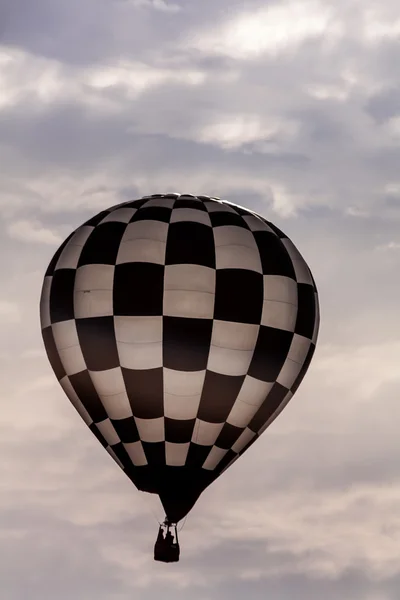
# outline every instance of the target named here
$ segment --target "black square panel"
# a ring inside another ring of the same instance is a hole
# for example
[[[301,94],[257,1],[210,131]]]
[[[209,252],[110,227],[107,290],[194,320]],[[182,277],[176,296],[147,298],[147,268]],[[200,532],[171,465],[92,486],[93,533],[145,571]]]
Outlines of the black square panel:
[[[89,428],[104,448],[108,448],[108,443],[94,422],[89,426]]]
[[[186,197],[187,198],[178,198],[175,203],[174,206],[174,210],[180,208],[190,208],[200,210],[206,212],[207,212],[205,207],[202,201]]]
[[[133,415],[142,419],[152,419],[164,417],[163,392],[164,394],[163,383],[163,368],[140,370],[135,370],[122,368],[122,372]]]
[[[144,220],[152,220],[164,222],[169,223],[171,217],[172,209],[168,207],[162,207],[148,206],[150,207],[142,206],[132,217],[130,222],[134,222]]]
[[[215,470],[215,475],[219,474],[230,464],[233,459],[237,457],[237,453],[231,450],[228,450],[228,451],[218,464]]]
[[[316,315],[316,308],[315,291],[312,285],[306,284],[298,284],[298,310],[295,331],[296,334],[301,335],[309,339],[312,339],[314,330]]]
[[[83,248],[79,258],[78,267],[90,264],[102,264],[115,265],[121,241],[126,228],[126,223],[112,221],[100,224],[93,231],[88,238]]]
[[[166,251],[166,265],[179,264],[195,264],[215,268],[215,245],[213,232],[211,227],[200,223],[192,222],[178,222],[170,224],[168,233]]]
[[[270,222],[260,217],[276,234],[280,239],[282,239],[287,238],[287,237],[277,226]]]
[[[275,412],[288,394],[288,389],[280,384],[279,383],[275,383],[264,402],[254,416],[249,425],[249,428],[253,431],[257,433],[265,424]]]
[[[128,476],[132,476],[133,472],[134,472],[136,467],[133,465],[132,460],[129,455],[123,444],[121,443],[113,444],[111,447],[113,451],[117,457],[121,462],[128,475]]]
[[[286,360],[293,338],[293,333],[288,331],[278,329],[266,326],[260,326],[258,337],[252,360],[249,369],[248,374],[252,377],[265,382],[272,382],[276,380]]]
[[[226,204],[229,206],[237,213],[242,216],[248,216],[252,214],[247,210],[239,206],[231,204]]]
[[[216,271],[216,289],[214,315],[214,319],[242,323],[259,324],[261,321],[264,291],[263,276],[253,271],[242,269],[221,269]]]
[[[143,199],[139,199],[124,203],[124,207],[138,209],[145,205],[148,201],[147,197]]]
[[[293,394],[296,392],[304,377],[309,367],[315,351],[315,345],[311,344],[304,362],[298,375],[295,380],[290,389]]]
[[[57,348],[55,342],[53,332],[51,326],[42,329],[42,335],[47,355],[52,368],[59,382],[66,374],[65,370],[61,362]]]
[[[209,214],[211,221],[213,227],[226,226],[236,226],[244,228],[249,229],[248,225],[240,215],[236,213],[221,211],[217,211],[215,212],[210,212]]]
[[[91,378],[88,372],[85,370],[68,377],[74,390],[88,413],[94,422],[100,422],[108,418],[108,416],[94,386]]]
[[[163,316],[163,366],[170,369],[182,371],[200,371],[206,369],[211,341],[213,322],[211,319],[197,319]]]
[[[165,418],[165,438],[167,442],[176,443],[187,443],[191,441],[196,419],[184,420],[177,419]]]
[[[161,316],[163,307],[164,277],[164,266],[152,263],[126,263],[115,266],[113,299],[114,311],[114,315],[119,316]]]
[[[76,271],[75,269],[59,269],[54,272],[51,283],[49,304],[50,306],[50,317],[51,323],[56,323],[73,319],[74,317],[74,290]]]
[[[115,419],[111,420],[112,423],[122,443],[132,443],[136,442],[140,439],[135,420],[132,416],[124,419]]]
[[[201,468],[208,456],[211,450],[212,446],[204,446],[191,442],[187,456],[186,465],[193,468]]]
[[[49,276],[53,275],[54,271],[54,270],[62,252],[70,240],[76,232],[77,231],[73,231],[60,246],[53,256],[49,264],[45,273],[45,276]]]
[[[156,466],[158,467],[165,466],[166,460],[165,442],[142,442],[144,452],[149,465],[150,466]]]
[[[105,210],[92,217],[85,222],[84,221],[83,226],[90,226],[95,227],[108,215],[110,211],[109,210]]]
[[[245,376],[229,376],[207,371],[205,378],[198,414],[198,419],[211,423],[221,423],[225,422],[236,400],[244,380]]]
[[[289,277],[295,280],[295,273],[292,261],[286,249],[277,235],[267,231],[254,231],[253,234],[257,244],[260,254],[263,273],[265,275],[277,275]]]
[[[114,321],[112,316],[98,317],[79,319],[76,320],[76,324],[79,341],[83,356],[88,370],[93,371],[100,371],[112,369],[119,366],[119,358],[117,348],[114,325]]]
[[[216,446],[223,449],[230,449],[235,443],[243,432],[243,428],[237,427],[228,423],[225,423],[215,443]]]

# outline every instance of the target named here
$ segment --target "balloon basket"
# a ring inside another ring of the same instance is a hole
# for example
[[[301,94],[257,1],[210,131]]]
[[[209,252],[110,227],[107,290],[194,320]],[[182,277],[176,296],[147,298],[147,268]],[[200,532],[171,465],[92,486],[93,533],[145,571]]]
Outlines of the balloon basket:
[[[154,548],[154,560],[165,563],[178,562],[180,554],[180,549],[178,540],[177,525],[166,520],[163,524],[160,525],[158,536]]]

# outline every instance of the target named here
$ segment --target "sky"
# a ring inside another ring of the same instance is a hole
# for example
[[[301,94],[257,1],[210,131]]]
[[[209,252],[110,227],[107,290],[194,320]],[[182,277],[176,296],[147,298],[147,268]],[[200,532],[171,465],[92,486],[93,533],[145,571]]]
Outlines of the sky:
[[[0,0],[0,557],[0,600],[129,600],[229,600],[320,600],[397,600],[400,583],[400,404],[400,321],[398,317],[400,250],[400,21],[397,0],[323,0],[68,0]],[[261,213],[290,236],[311,267],[320,293],[321,327],[316,354],[305,380],[289,405],[257,443],[202,495],[180,534],[182,557],[177,565],[154,563],[152,555],[160,514],[154,499],[138,492],[91,435],[62,392],[45,357],[40,331],[38,304],[44,271],[58,245],[74,229],[100,210],[147,194],[171,192],[218,196]]]

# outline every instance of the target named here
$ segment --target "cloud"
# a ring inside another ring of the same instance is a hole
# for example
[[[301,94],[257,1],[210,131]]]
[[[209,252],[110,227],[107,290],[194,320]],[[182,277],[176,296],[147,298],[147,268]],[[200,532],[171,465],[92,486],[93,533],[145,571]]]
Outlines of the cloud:
[[[179,5],[171,2],[167,2],[164,0],[125,0],[130,4],[135,7],[142,8],[148,8],[161,11],[162,12],[170,12],[174,13],[179,12],[183,8]]]
[[[387,10],[388,6],[382,6],[379,8],[375,7],[373,8],[369,8],[365,11],[364,18],[364,34],[368,41],[375,42],[380,42],[386,39],[397,38],[400,31],[400,19],[398,19],[396,14],[394,14]]]
[[[182,85],[198,85],[204,82],[206,74],[197,69],[179,69],[164,68],[131,59],[121,59],[111,60],[108,64],[94,65],[81,69],[69,67],[58,60],[34,56],[20,50],[4,48],[0,53],[0,82],[8,92],[1,97],[0,110],[29,102],[32,110],[41,111],[53,104],[64,104],[69,101],[73,101],[85,107],[99,111],[115,111],[124,101],[133,100],[145,90],[169,82],[176,82]],[[115,89],[119,94],[102,93]]]
[[[16,323],[20,322],[22,317],[20,309],[17,303],[12,302],[5,300],[0,300],[0,321],[7,323]]]
[[[397,250],[400,249],[400,243],[398,242],[392,241],[385,244],[381,245],[377,247],[378,250],[389,251]]]
[[[251,2],[244,7],[240,0],[203,0],[199,3],[99,0],[12,1],[1,16],[0,85],[0,188],[0,250],[5,262],[1,270],[0,409],[0,455],[1,496],[0,577],[6,599],[112,599],[219,600],[243,598],[397,600],[400,580],[397,553],[400,490],[398,429],[400,385],[396,360],[400,350],[398,233],[400,213],[399,152],[399,50],[396,41],[398,4],[388,0],[375,7],[370,1]],[[182,561],[171,568],[153,562],[152,551],[158,526],[148,504],[161,519],[157,499],[139,494],[87,429],[59,387],[44,355],[38,319],[38,303],[43,275],[56,245],[72,230],[100,209],[143,195],[171,190],[220,196],[264,214],[291,237],[310,264],[320,292],[322,321],[319,345],[309,373],[291,403],[258,442],[203,494],[181,533]]]
[[[264,54],[274,55],[278,53],[295,47],[309,39],[317,38],[323,35],[336,36],[341,33],[341,26],[333,21],[333,10],[325,3],[312,0],[307,2],[295,0],[279,3],[273,3],[269,6],[237,14],[221,27],[198,34],[194,40],[187,39],[187,43],[203,51],[227,55],[236,59],[251,59]]]
[[[59,245],[64,240],[61,236],[51,230],[44,227],[37,221],[20,220],[10,224],[8,228],[8,233],[12,238],[25,243],[37,243],[49,245]]]

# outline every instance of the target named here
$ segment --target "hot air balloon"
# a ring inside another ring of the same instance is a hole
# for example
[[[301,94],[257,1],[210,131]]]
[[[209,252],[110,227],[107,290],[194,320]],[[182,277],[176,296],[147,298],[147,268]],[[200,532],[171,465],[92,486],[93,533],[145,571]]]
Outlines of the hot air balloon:
[[[105,209],[74,231],[56,252],[45,274],[40,305],[42,334],[49,361],[66,395],[99,441],[139,490],[158,495],[167,514],[155,547],[155,559],[170,562],[180,559],[176,525],[189,513],[204,490],[259,438],[291,399],[307,371],[315,349],[319,325],[319,307],[316,286],[308,266],[290,239],[270,222],[250,210],[214,197],[173,194],[156,194]]]

